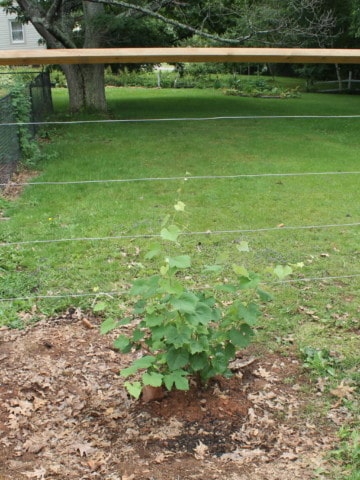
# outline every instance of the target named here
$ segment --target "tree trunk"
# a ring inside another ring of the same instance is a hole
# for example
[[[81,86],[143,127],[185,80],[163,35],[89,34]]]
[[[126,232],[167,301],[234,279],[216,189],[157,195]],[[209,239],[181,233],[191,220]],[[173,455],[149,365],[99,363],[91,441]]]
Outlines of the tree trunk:
[[[66,77],[68,86],[70,103],[70,110],[74,112],[82,110],[105,111],[106,107],[104,72],[104,65],[100,64],[88,64],[83,65],[63,65],[62,68]],[[97,17],[103,13],[105,7],[101,4],[96,4],[83,0],[84,21],[85,31],[83,48],[99,48],[101,45],[101,32],[94,21]]]
[[[104,78],[104,66],[100,64],[91,65],[63,65],[62,68],[66,77],[68,86],[70,105],[70,110],[73,112],[84,110],[106,111],[106,104]]]

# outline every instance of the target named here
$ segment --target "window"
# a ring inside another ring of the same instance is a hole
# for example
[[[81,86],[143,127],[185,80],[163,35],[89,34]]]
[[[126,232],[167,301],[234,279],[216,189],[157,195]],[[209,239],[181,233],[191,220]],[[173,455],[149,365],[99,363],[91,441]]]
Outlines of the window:
[[[14,43],[23,43],[25,42],[24,37],[24,30],[23,25],[19,22],[15,20],[11,20],[10,22],[11,38],[11,42]]]

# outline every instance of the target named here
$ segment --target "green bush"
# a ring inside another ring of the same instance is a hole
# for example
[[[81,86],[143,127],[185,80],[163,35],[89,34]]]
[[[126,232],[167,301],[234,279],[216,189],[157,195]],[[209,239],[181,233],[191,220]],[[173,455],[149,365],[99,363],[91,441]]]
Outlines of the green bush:
[[[29,89],[23,78],[17,77],[10,89],[12,106],[15,113],[16,121],[19,123],[26,123],[31,121],[31,101]],[[32,167],[40,160],[42,156],[38,145],[32,134],[32,133],[27,125],[19,125],[18,130],[20,146],[22,157],[22,164],[28,167]]]
[[[163,251],[163,244],[158,243],[152,245],[145,258],[149,261],[163,254],[163,262],[158,274],[136,279],[129,290],[129,297],[135,301],[132,314],[120,320],[109,318],[102,324],[101,332],[106,333],[116,328],[126,325],[136,325],[131,333],[121,333],[113,345],[123,353],[140,351],[145,354],[134,361],[131,366],[122,370],[121,375],[126,378],[133,378],[133,381],[126,381],[125,386],[130,394],[136,398],[140,396],[144,386],[175,388],[181,390],[189,390],[189,377],[194,377],[204,383],[216,375],[231,376],[229,364],[235,357],[236,352],[249,344],[254,333],[253,330],[260,312],[256,299],[268,300],[270,296],[258,287],[260,277],[235,264],[232,268],[237,276],[237,283],[232,285],[224,284],[217,287],[218,292],[224,290],[234,295],[234,300],[225,306],[212,292],[205,289],[188,288],[185,284],[184,273],[191,269],[191,257],[185,254],[171,256]],[[171,242],[177,245],[182,230],[168,218],[164,221],[160,235],[164,242]],[[179,201],[175,206],[175,211],[183,212],[186,206]],[[220,267],[215,265],[206,270],[219,272]],[[244,295],[245,290],[252,291],[251,295]]]
[[[240,96],[259,97],[288,98],[295,98],[299,96],[299,92],[297,88],[293,89],[288,89],[277,86],[262,77],[256,77],[258,78],[234,80],[230,89],[225,90],[226,95]]]

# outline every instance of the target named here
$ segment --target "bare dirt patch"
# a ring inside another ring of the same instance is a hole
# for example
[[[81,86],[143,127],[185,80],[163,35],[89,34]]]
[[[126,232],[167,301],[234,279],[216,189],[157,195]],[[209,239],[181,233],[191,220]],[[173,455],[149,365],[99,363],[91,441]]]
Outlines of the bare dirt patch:
[[[26,183],[27,183],[39,175],[39,172],[31,170],[22,170],[12,175],[12,179],[7,182],[1,193],[5,199],[11,200],[18,197],[22,192]]]
[[[85,318],[73,309],[61,317],[43,320],[23,331],[0,328],[0,480],[45,479],[82,479],[127,480],[134,479],[167,480],[201,479],[260,480],[313,479],[315,469],[326,468],[324,456],[334,445],[335,425],[326,419],[314,421],[306,416],[305,409],[311,403],[315,410],[320,397],[308,393],[307,382],[295,357],[272,354],[259,355],[259,346],[246,350],[238,360],[237,374],[229,380],[215,378],[206,389],[194,384],[189,392],[169,392],[163,400],[146,403],[130,399],[125,392],[119,370],[130,363],[130,355],[122,355],[112,349],[112,336],[100,336],[95,318]]]

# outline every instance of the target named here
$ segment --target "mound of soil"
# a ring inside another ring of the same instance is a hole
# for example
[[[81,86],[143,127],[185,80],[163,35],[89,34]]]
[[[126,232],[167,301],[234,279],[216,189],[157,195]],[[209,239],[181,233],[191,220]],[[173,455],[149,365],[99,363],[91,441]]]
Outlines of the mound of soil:
[[[112,349],[113,336],[100,336],[97,320],[72,309],[65,315],[51,319],[45,319],[24,330],[0,329],[0,480],[40,479],[165,480],[203,479],[256,480],[314,479],[314,471],[325,471],[325,453],[333,448],[336,426],[329,420],[315,414],[319,398],[309,386],[296,357],[261,353],[255,345],[243,352],[233,365],[235,375],[231,379],[215,378],[206,388],[193,384],[189,392],[171,391],[160,401],[145,402],[129,399],[118,371],[132,361],[131,355],[122,355]],[[313,417],[306,416],[310,404]]]

